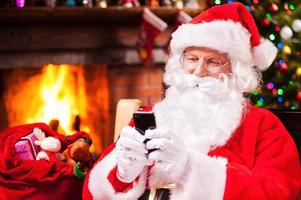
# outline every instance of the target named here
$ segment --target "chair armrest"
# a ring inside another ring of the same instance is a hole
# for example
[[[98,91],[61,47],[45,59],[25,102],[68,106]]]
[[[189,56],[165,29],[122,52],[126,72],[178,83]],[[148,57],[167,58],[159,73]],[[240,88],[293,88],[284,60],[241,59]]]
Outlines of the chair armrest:
[[[117,140],[121,131],[122,127],[128,125],[133,116],[133,113],[138,110],[141,105],[141,101],[137,99],[122,99],[118,101],[116,109],[115,124],[114,139],[114,143]]]

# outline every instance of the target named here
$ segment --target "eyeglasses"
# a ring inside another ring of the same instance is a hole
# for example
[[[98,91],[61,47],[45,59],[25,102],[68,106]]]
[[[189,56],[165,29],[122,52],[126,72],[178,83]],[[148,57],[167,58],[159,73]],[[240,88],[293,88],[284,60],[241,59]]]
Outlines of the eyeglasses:
[[[210,73],[219,73],[226,64],[230,63],[230,61],[225,62],[227,63],[222,63],[222,62],[219,58],[213,57],[208,57],[202,60],[205,65],[205,69]],[[196,69],[200,64],[201,59],[195,55],[187,54],[184,53],[180,58],[180,62],[183,68],[194,69]]]

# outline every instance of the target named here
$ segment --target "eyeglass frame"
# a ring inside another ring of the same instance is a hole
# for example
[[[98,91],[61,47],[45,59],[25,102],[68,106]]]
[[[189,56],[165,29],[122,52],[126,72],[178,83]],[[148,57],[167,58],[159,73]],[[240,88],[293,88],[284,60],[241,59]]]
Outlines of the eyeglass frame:
[[[211,57],[207,57],[206,59],[202,59],[204,64],[205,64],[205,69],[207,72],[211,74],[215,74],[220,73],[220,72],[224,66],[232,62],[228,61],[224,63],[222,63],[221,59],[217,58],[213,56]],[[213,72],[209,70],[208,71],[207,60],[211,58],[214,58],[218,60],[220,63],[219,69],[217,72]],[[179,61],[183,68],[185,68],[183,62],[185,61],[182,61],[187,54],[183,53],[179,59]],[[197,65],[193,68],[195,69],[200,65],[199,61],[201,60],[200,57],[194,55],[190,55],[193,56],[198,58],[198,59],[196,63]]]

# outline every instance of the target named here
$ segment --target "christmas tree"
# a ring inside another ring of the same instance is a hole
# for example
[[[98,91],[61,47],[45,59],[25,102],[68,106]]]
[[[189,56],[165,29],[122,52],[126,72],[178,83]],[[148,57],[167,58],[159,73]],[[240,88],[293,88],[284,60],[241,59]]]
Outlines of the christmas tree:
[[[240,2],[245,4],[254,17],[261,35],[266,38],[270,39],[277,47],[279,51],[277,57],[271,67],[263,73],[263,82],[260,88],[253,92],[251,99],[254,103],[261,107],[272,109],[283,109],[290,110],[301,109],[301,1],[269,0],[243,0],[238,2]],[[207,2],[208,7],[233,2],[232,0],[216,0]]]

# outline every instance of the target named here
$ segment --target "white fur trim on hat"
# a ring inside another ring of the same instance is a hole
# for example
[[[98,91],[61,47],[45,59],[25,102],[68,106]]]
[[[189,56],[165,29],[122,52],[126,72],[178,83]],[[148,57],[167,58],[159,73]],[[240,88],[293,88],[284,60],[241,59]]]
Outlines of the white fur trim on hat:
[[[270,41],[266,39],[261,39],[261,41],[259,45],[255,47],[253,47],[253,59],[256,66],[262,71],[266,70],[272,63],[276,56],[278,51],[274,44]]]
[[[90,173],[89,178],[88,187],[91,194],[94,200],[121,200],[138,199],[143,193],[145,189],[147,176],[146,168],[143,172],[139,177],[138,182],[133,182],[133,188],[128,191],[124,193],[120,192],[119,193],[115,191],[112,185],[107,178],[109,173],[116,165],[116,153],[113,149],[113,151],[105,157],[93,167]]]
[[[194,150],[193,149],[190,153],[189,163],[190,169],[187,170],[187,174],[182,183],[181,187],[177,187],[174,189],[172,189],[171,196],[172,200],[194,199],[203,200],[221,200],[223,199],[226,183],[226,170],[227,159],[220,157],[211,157],[207,155]]]
[[[271,62],[272,58],[275,57],[276,48],[271,42],[267,41],[263,41],[263,43],[259,45],[252,51],[250,40],[251,35],[247,29],[243,27],[241,23],[235,22],[231,20],[218,20],[208,23],[190,24],[184,24],[179,27],[172,35],[172,39],[170,45],[171,53],[176,54],[174,53],[181,54],[185,48],[194,46],[197,47],[204,47],[214,49],[220,52],[228,54],[231,60],[233,59],[248,66],[252,66],[257,65],[260,70],[266,69]]]

